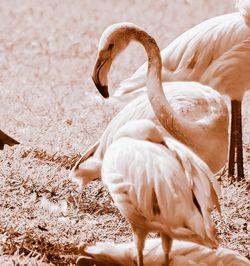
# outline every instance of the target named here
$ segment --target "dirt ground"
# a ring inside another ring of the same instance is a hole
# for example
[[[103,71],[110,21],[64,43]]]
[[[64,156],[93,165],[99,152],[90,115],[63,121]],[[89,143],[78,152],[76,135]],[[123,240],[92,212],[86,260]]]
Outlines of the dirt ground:
[[[162,0],[130,0],[126,1],[70,0],[61,1],[57,0],[0,0],[1,21],[0,26],[0,111],[1,119],[0,128],[21,142],[19,146],[8,148],[1,152],[0,175],[0,264],[4,261],[14,265],[42,265],[46,263],[53,265],[74,265],[79,241],[91,243],[98,241],[113,240],[121,242],[131,239],[131,232],[127,223],[114,206],[101,182],[96,180],[81,192],[68,178],[69,168],[86,148],[98,139],[109,121],[120,108],[114,101],[102,99],[95,88],[90,75],[96,55],[99,37],[106,26],[119,21],[130,21],[139,25],[156,38],[160,47],[164,48],[168,43],[185,30],[206,19],[217,15],[235,11],[233,0],[178,0],[174,1]],[[239,251],[246,256],[250,256],[249,232],[250,228],[249,219],[250,202],[246,183],[230,184],[225,181],[222,193],[222,218],[215,215],[222,245]],[[112,67],[110,77],[111,85],[114,89],[121,80],[131,75],[146,59],[143,50],[137,45],[131,45],[129,49],[120,57]],[[249,166],[250,156],[250,97],[247,93],[244,102],[244,156],[246,167],[246,177],[250,178]],[[26,257],[22,261],[22,252]],[[51,202],[48,208],[47,199]]]

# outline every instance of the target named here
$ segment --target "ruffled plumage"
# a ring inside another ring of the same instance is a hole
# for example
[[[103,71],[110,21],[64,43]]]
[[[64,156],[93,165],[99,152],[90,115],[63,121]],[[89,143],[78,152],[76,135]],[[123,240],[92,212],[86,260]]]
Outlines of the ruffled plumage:
[[[220,64],[222,64],[219,57],[236,45],[249,38],[250,38],[250,33],[249,24],[250,10],[250,0],[242,0],[239,5],[240,13],[233,13],[215,17],[207,20],[186,31],[169,44],[166,48],[162,50],[161,55],[163,64],[162,73],[162,81],[189,80],[200,81],[200,78],[212,62],[216,61]],[[120,87],[116,89],[114,96],[119,96],[123,94],[142,91],[141,88],[145,86],[146,82],[147,63],[145,63],[129,78],[121,82]],[[210,81],[214,78],[211,76],[209,80]],[[214,87],[214,89],[219,90],[219,88]],[[236,73],[233,77],[237,77]],[[208,85],[210,83],[203,83]]]
[[[228,112],[226,104],[221,95],[209,87],[193,82],[173,82],[169,83],[163,83],[165,95],[174,111],[182,117],[194,123],[194,127],[203,127],[204,131],[201,142],[197,139],[193,139],[192,141],[197,143],[197,145],[201,147],[197,154],[208,164],[212,171],[217,172],[225,163],[227,159],[228,135]],[[101,138],[100,143],[96,151],[94,156],[100,159],[102,159],[105,152],[108,147],[114,140],[114,136],[118,129],[128,121],[140,119],[149,119],[159,124],[159,123],[149,102],[146,95],[143,95],[133,100],[118,113],[110,122],[104,132]],[[221,151],[218,155],[217,148],[219,144],[221,147]],[[168,135],[167,131],[162,128],[163,132]],[[209,143],[205,140],[209,138]],[[217,160],[213,160],[216,156]]]
[[[152,231],[161,233],[173,239],[179,239],[196,242],[211,247],[216,247],[218,243],[213,222],[211,218],[211,212],[215,205],[220,210],[218,199],[213,186],[210,181],[211,179],[215,185],[219,187],[212,173],[203,161],[184,145],[169,137],[162,137],[162,141],[157,137],[157,144],[150,136],[161,134],[150,120],[138,120],[129,122],[119,129],[115,137],[115,141],[109,146],[104,156],[102,168],[102,178],[110,193],[116,205],[123,215],[127,218],[135,232],[141,231],[147,233]],[[152,135],[152,127],[156,132]],[[117,135],[121,137],[116,140]]]
[[[250,266],[250,261],[238,253],[234,251],[220,247],[215,250],[190,242],[174,240],[170,255],[170,266],[213,266],[217,265],[224,266]],[[136,266],[135,260],[136,254],[136,250],[132,242],[118,244],[107,242],[99,242],[94,245],[85,245],[83,253],[102,265],[103,261],[109,264],[107,265],[126,266]],[[154,239],[150,239],[146,241],[144,252],[144,266],[162,266],[164,262],[164,254],[161,246],[161,242],[159,238]],[[78,266],[82,266],[80,257],[78,260]]]

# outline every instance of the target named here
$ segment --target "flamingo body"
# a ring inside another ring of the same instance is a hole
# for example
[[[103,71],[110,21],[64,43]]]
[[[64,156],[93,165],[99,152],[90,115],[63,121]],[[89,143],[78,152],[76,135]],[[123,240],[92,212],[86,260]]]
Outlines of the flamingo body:
[[[246,25],[241,13],[232,13],[212,18],[201,23],[187,31],[178,37],[164,49],[162,50],[161,55],[163,64],[162,73],[162,81],[181,80],[192,80],[199,81],[204,72],[205,72],[212,62],[219,60],[221,55],[228,51],[234,46],[249,38],[250,38],[250,28]],[[145,63],[129,78],[123,81],[120,86],[116,91],[114,95],[119,96],[126,93],[135,92],[146,84],[147,63]],[[233,76],[239,82],[237,75]],[[215,90],[220,88],[214,87]],[[242,10],[247,10],[242,7]]]
[[[193,139],[192,141],[197,143],[199,151],[197,153],[209,166],[212,171],[215,172],[219,171],[223,166],[227,159],[228,135],[228,112],[227,107],[222,97],[215,91],[209,87],[195,82],[172,82],[163,84],[165,95],[174,111],[191,122],[197,127],[202,126],[204,127],[203,135],[198,139]],[[97,158],[102,159],[105,152],[109,145],[113,142],[115,133],[125,123],[132,120],[143,119],[149,119],[159,124],[159,122],[148,100],[146,95],[142,95],[133,100],[118,113],[111,121],[105,130],[101,138],[99,146],[96,151],[94,156]],[[222,148],[218,156],[217,150],[218,144]],[[169,135],[168,131],[161,127],[164,133]],[[213,160],[216,156],[217,160]]]
[[[170,254],[170,266],[213,266],[217,265],[224,266],[250,266],[250,261],[238,253],[234,251],[220,247],[217,249],[213,249],[193,243],[185,241],[174,240]],[[136,266],[135,260],[136,256],[136,250],[132,242],[128,243],[122,243],[118,244],[107,242],[99,242],[94,245],[85,245],[82,252],[83,254],[88,256],[99,266],[107,265],[114,266],[112,265],[121,266]],[[160,237],[155,239],[148,239],[146,242],[144,252],[144,266],[162,266],[164,263],[164,253],[161,244]],[[85,259],[80,257],[77,264],[79,266],[85,265],[86,264],[81,264]]]
[[[215,173],[221,169],[227,160],[228,146],[228,112],[227,107],[223,99],[218,93],[209,87],[195,82],[172,82],[163,84],[165,95],[174,111],[197,126],[203,126],[204,130],[199,139],[193,138],[193,142],[197,143],[196,153],[207,163],[211,170]],[[71,178],[78,182],[85,185],[100,176],[101,161],[108,147],[113,143],[116,132],[127,122],[139,119],[148,119],[159,125],[161,130],[164,135],[171,135],[160,124],[148,100],[146,95],[141,95],[132,101],[126,106],[111,120],[101,137],[97,146],[95,145],[95,150],[92,157],[85,161],[81,159],[74,167],[70,174]],[[93,166],[96,166],[95,176],[93,173]],[[220,152],[216,151],[220,146]]]
[[[174,139],[167,137],[163,138],[162,134],[150,120],[138,120],[129,122],[119,129],[115,136],[115,140],[108,148],[104,156],[101,172],[104,184],[108,187],[110,193],[116,205],[123,215],[127,218],[131,225],[133,230],[139,251],[143,249],[145,238],[149,232],[159,232],[162,236],[162,240],[168,247],[164,250],[167,255],[171,245],[170,239],[179,239],[196,242],[211,247],[217,247],[217,242],[214,226],[210,216],[212,210],[215,205],[220,209],[217,196],[211,183],[210,179],[216,182],[211,172],[205,163],[184,145]]]
[[[230,95],[231,99],[241,101],[246,90],[250,89],[250,36],[249,39],[245,40],[238,44],[233,47],[222,55],[219,59],[212,62],[207,68],[205,72],[201,75],[200,80],[201,83],[206,84],[214,88],[223,94]]]

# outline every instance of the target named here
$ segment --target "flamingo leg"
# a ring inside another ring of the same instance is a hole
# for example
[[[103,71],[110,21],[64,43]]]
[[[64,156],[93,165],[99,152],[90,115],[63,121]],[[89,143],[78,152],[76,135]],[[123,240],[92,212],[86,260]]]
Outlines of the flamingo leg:
[[[147,234],[145,231],[133,228],[133,226],[132,225],[134,236],[134,240],[137,250],[137,264],[138,266],[142,266],[144,265],[143,260],[143,252],[145,241]]]
[[[244,168],[243,157],[243,153],[242,134],[242,111],[241,113],[242,107],[242,103],[241,101],[237,101],[236,118],[236,130],[237,128],[236,135],[236,150],[237,174],[237,181],[240,181],[243,177],[244,179]]]
[[[235,172],[235,160],[237,164],[237,181],[241,180],[241,178],[244,178],[244,172],[243,155],[242,134],[242,126],[241,101],[236,100],[232,100],[231,103],[231,120],[230,141],[229,154],[228,173],[228,177],[234,176]]]
[[[231,100],[231,119],[230,138],[229,150],[228,167],[228,177],[234,176],[235,164],[235,151],[236,145],[235,141],[236,137],[235,138],[236,132],[236,121],[235,116],[236,118],[236,111],[237,101],[235,100]]]
[[[172,239],[168,236],[162,233],[161,232],[161,237],[162,245],[165,255],[165,266],[169,266],[169,254],[171,249],[172,243]]]

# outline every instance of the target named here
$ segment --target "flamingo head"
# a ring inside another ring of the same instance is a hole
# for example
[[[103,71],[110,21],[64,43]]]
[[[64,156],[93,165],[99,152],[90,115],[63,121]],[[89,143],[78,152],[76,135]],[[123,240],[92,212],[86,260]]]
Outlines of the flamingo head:
[[[105,29],[100,39],[98,47],[98,53],[96,61],[94,67],[92,71],[92,78],[98,90],[104,98],[109,98],[108,83],[108,79],[107,77],[112,63],[116,56],[122,52],[128,45],[132,38],[128,38],[128,33],[133,33],[133,31],[136,27],[134,24],[126,22],[114,24]]]

